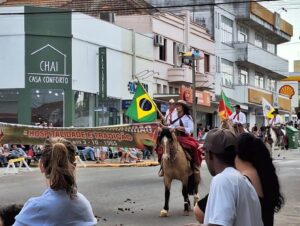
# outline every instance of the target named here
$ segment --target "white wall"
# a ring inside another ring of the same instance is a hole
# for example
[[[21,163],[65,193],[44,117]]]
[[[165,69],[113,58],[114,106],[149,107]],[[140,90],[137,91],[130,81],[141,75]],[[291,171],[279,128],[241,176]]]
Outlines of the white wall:
[[[0,15],[0,81],[1,79],[0,86],[1,89],[12,88],[25,88],[25,47],[24,24],[24,15]],[[14,13],[12,12],[20,13],[24,12],[24,7],[0,7],[0,13]]]
[[[134,34],[132,30],[128,30],[107,22],[81,14],[72,14],[72,32],[73,36],[72,49],[73,62],[72,66],[73,84],[73,89],[88,92],[95,93],[99,92],[99,47],[107,47],[107,96],[122,99],[130,99],[133,97],[128,90],[128,82],[133,80],[133,74],[146,70],[153,70],[153,41],[152,37],[148,37],[137,33]],[[143,82],[149,84],[149,93],[151,96],[152,90],[152,81],[150,77],[148,80]],[[133,37],[135,37],[135,50],[133,48]],[[134,55],[133,51],[135,51],[135,63],[134,62]],[[135,73],[133,70],[133,65],[135,65]]]

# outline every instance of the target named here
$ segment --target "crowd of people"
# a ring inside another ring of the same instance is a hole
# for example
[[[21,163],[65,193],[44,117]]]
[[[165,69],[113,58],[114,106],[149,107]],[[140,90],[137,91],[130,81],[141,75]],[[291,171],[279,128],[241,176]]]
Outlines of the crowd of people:
[[[11,159],[15,159],[17,158],[24,157],[28,165],[30,165],[32,158],[32,153],[30,147],[31,146],[25,145],[27,146],[15,144],[8,145],[10,144],[0,144],[0,166],[5,167],[8,165],[8,161]]]

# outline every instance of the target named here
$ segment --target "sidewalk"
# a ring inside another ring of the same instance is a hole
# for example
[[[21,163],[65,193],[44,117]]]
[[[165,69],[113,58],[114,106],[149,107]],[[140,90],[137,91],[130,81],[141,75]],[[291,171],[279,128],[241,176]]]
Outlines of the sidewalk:
[[[124,163],[120,163],[120,160],[118,159],[108,159],[103,163],[97,163],[94,161],[83,161],[82,164],[79,162],[77,162],[77,167],[139,167],[156,166],[160,164],[156,161],[152,160],[143,160],[139,162]]]
[[[280,150],[273,151],[272,156],[275,161],[278,160],[291,160],[300,159],[300,149],[298,146],[298,149],[292,149],[284,150],[278,151]]]

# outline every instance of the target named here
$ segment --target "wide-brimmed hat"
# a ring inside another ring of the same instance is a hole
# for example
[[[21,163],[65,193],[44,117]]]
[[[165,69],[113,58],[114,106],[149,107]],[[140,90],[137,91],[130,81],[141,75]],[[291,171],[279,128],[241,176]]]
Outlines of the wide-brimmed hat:
[[[176,102],[175,101],[173,98],[169,100],[168,103],[172,104]]]
[[[240,109],[241,109],[240,105],[238,104],[237,104],[233,107]]]
[[[186,101],[182,100],[179,100],[175,103],[178,104],[179,104],[188,108],[189,108],[189,106]]]
[[[279,114],[279,113],[278,109],[274,109],[274,111],[270,114]]]

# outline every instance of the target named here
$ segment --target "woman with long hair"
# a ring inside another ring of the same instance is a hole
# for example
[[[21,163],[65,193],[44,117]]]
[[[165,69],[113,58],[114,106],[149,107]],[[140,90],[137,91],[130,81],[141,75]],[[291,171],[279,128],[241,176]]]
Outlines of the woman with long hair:
[[[268,150],[264,143],[260,139],[249,133],[241,133],[237,138],[237,156],[235,160],[235,165],[238,170],[250,180],[256,191],[259,197],[261,203],[262,215],[264,226],[273,226],[274,222],[274,213],[278,213],[284,203],[284,198],[281,193],[280,186],[278,178],[276,174],[276,170],[272,162],[272,159]]]
[[[43,225],[66,225],[85,226],[96,225],[97,222],[94,216],[90,203],[81,193],[77,192],[77,186],[75,178],[75,152],[76,148],[68,141],[62,138],[55,138],[46,140],[39,164],[40,171],[45,175],[47,187],[46,191],[41,196],[29,199],[25,204],[19,215],[16,216],[15,226],[24,225],[38,226]]]

